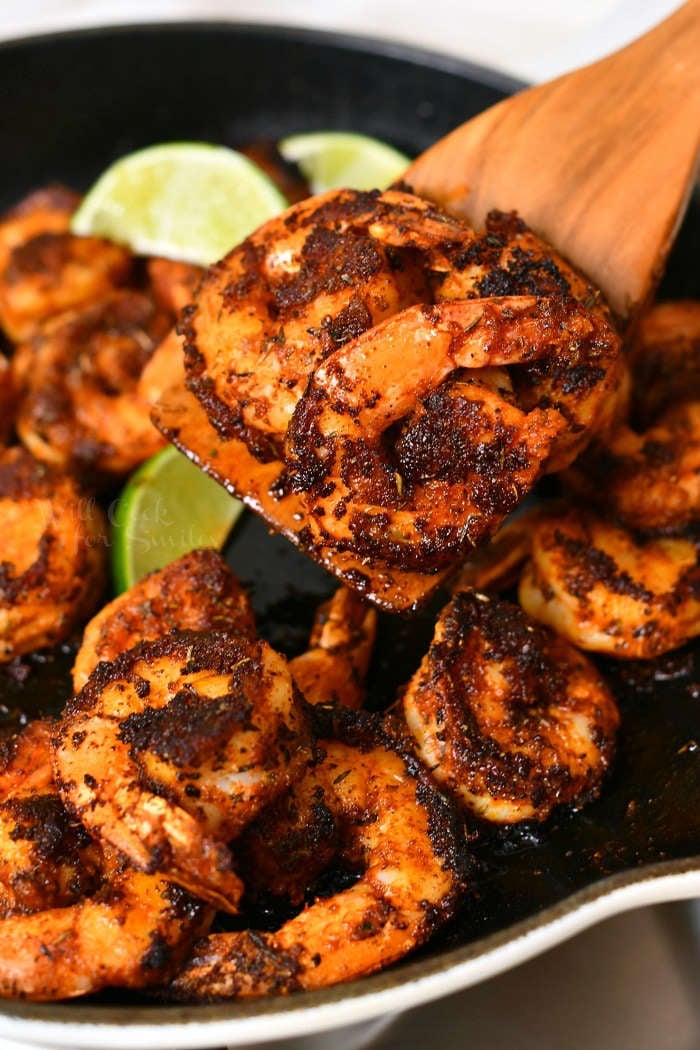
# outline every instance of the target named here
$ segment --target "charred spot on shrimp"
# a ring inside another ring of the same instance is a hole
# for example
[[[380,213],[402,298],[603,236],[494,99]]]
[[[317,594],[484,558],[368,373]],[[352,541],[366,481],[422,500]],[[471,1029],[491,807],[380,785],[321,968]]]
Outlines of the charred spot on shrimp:
[[[129,716],[123,721],[119,733],[119,739],[139,750],[151,750],[162,758],[179,765],[188,763],[210,751],[230,732],[233,725],[246,723],[251,715],[252,705],[239,695],[226,694],[213,699],[202,696],[189,685],[176,693],[170,702],[163,708],[149,708]]]
[[[372,327],[372,315],[365,302],[358,298],[354,298],[334,317],[329,317],[323,321],[322,328],[329,336],[332,344],[329,348],[329,352],[335,347],[343,345],[363,332]]]
[[[517,294],[551,295],[568,296],[571,290],[569,282],[554,261],[550,258],[538,256],[532,251],[527,251],[518,247],[513,250],[511,255],[504,267],[496,267],[476,284],[476,291],[483,297]]]
[[[0,528],[3,544],[0,566],[0,661],[61,641],[89,614],[99,598],[104,584],[104,548],[102,544],[106,522],[102,512],[93,501],[86,499],[81,489],[71,478],[41,464],[20,446],[0,450]]]
[[[346,288],[367,282],[385,264],[380,251],[370,238],[347,231],[341,232],[321,227],[312,229],[300,253],[300,267],[293,279],[279,285],[274,292],[274,302],[279,310],[286,311],[291,307],[309,304],[322,293],[331,295]]]
[[[567,573],[567,586],[576,597],[583,598],[598,584],[603,583],[616,594],[627,595],[637,601],[648,602],[653,599],[653,594],[647,587],[632,578],[627,571],[621,568],[608,552],[567,534],[560,529],[555,529],[554,538],[556,544],[564,550],[571,561],[572,570]]]
[[[681,645],[700,631],[698,543],[690,530],[660,537],[644,536],[580,507],[546,511],[535,524],[530,539],[531,558],[525,565],[519,588],[520,603],[538,620],[550,625],[578,646],[626,659],[654,657]]]

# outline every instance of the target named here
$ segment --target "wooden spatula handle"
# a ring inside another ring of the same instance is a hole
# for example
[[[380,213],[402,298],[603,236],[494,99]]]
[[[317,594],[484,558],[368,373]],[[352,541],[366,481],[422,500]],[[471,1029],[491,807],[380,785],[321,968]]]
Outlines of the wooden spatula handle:
[[[649,296],[662,270],[691,187],[700,145],[700,0],[690,0],[664,22],[616,54],[543,85],[528,89],[463,125],[420,157],[408,170],[406,178],[416,191],[479,226],[491,208],[517,209],[528,223],[574,262],[602,288],[615,310],[623,317]]]

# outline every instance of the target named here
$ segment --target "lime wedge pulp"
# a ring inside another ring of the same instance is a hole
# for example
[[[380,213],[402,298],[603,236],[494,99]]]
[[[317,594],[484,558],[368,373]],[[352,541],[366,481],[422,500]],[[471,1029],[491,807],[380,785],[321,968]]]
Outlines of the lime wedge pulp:
[[[408,158],[384,142],[358,133],[331,131],[319,131],[292,135],[282,140],[278,145],[282,158],[291,163],[296,163],[308,182],[313,193],[318,193],[337,188],[348,188],[360,190],[384,189],[401,176],[410,163]]]
[[[161,568],[189,551],[204,547],[222,548],[244,505],[171,445],[144,463],[128,482],[111,513],[112,566],[116,592],[125,591],[149,572]]]
[[[245,156],[228,148],[195,142],[176,142],[152,146],[124,156],[109,167],[88,192],[72,218],[71,229],[74,234],[100,236],[128,246],[137,254],[158,255],[206,266],[218,260],[256,228],[288,206],[286,200],[266,174]]]

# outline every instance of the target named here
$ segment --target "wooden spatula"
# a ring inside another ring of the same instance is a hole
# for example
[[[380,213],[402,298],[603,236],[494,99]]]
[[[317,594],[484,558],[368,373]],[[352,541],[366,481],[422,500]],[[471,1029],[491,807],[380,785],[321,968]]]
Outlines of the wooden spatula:
[[[614,311],[626,319],[654,292],[692,188],[700,150],[700,0],[689,0],[670,17],[641,38],[607,58],[545,84],[522,91],[467,122],[419,157],[404,176],[413,189],[479,228],[490,209],[517,210],[528,224],[572,261],[602,289]]]

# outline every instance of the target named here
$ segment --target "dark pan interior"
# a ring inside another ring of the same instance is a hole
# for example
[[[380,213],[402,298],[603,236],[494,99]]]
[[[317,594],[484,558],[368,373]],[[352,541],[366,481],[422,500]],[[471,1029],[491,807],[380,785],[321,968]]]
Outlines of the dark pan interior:
[[[0,207],[49,180],[61,180],[82,189],[113,159],[127,151],[158,141],[195,138],[239,146],[261,137],[274,139],[294,131],[328,128],[352,129],[376,135],[413,155],[517,85],[490,73],[428,54],[320,34],[220,24],[112,29],[31,40],[0,46]],[[508,831],[484,832],[474,846],[480,869],[474,890],[459,918],[422,953],[434,959],[448,948],[463,946],[541,912],[603,877],[661,861],[681,861],[700,853],[700,690],[696,666],[698,646],[690,646],[651,664],[603,664],[620,700],[624,718],[619,757],[601,798],[579,813],[561,812],[543,827],[527,825]],[[248,514],[228,547],[229,563],[252,591],[262,633],[290,655],[301,650],[316,602],[335,587],[328,576]],[[430,613],[410,623],[382,617],[377,657],[371,672],[371,703],[385,707],[415,667],[431,636]],[[57,709],[65,695],[72,652],[67,650],[28,661],[28,675],[0,671],[0,715],[8,726],[23,712]],[[693,201],[662,287],[663,297],[700,296],[697,262],[700,237],[700,203]],[[29,1007],[33,1017],[60,1017],[63,1007]],[[99,1002],[120,1002],[110,995]]]
[[[386,139],[409,152],[419,152],[460,122],[498,100],[515,84],[495,75],[475,71],[472,77],[459,62],[416,54],[405,58],[402,50],[311,33],[222,25],[125,28],[41,38],[0,46],[0,133],[4,158],[0,189],[0,205],[8,204],[29,187],[55,177],[84,188],[113,159],[136,147],[176,139],[199,139],[237,146],[262,136],[273,139],[297,130],[332,128],[360,130]]]

